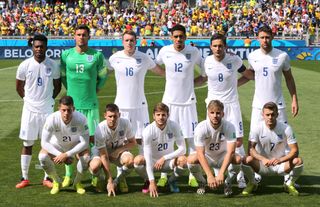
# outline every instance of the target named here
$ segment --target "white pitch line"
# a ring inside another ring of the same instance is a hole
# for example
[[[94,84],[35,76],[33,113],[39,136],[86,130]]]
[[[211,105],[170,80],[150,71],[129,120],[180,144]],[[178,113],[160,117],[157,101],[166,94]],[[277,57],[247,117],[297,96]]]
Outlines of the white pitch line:
[[[15,69],[19,66],[10,66],[12,67],[2,68],[1,67],[0,71],[11,70],[11,69]]]
[[[24,100],[20,99],[18,100],[0,100],[0,103],[11,102],[21,102]],[[161,94],[165,92],[163,91],[156,91],[154,92],[150,92],[144,94],[146,95],[152,95]],[[114,95],[108,95],[106,96],[98,96],[99,99],[104,98],[112,98],[116,96]],[[205,85],[197,87],[195,87],[195,90],[201,89],[207,87],[206,83]]]

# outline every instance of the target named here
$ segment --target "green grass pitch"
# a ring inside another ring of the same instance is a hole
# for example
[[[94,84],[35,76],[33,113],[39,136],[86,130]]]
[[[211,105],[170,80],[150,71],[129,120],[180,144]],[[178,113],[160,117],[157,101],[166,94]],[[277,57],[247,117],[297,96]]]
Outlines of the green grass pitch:
[[[241,197],[241,191],[234,185],[234,196],[230,198],[225,198],[222,189],[211,191],[203,196],[196,195],[195,190],[187,187],[187,175],[181,178],[179,182],[182,193],[172,194],[162,189],[159,198],[151,198],[141,193],[142,180],[134,172],[127,178],[130,190],[128,194],[119,194],[114,198],[107,197],[105,193],[95,193],[90,184],[90,174],[86,173],[85,182],[87,191],[86,195],[77,195],[71,187],[63,190],[57,195],[53,196],[49,194],[49,190],[42,186],[43,172],[34,167],[38,164],[37,157],[39,150],[39,141],[34,148],[32,161],[29,174],[32,185],[24,189],[15,189],[15,184],[20,180],[20,154],[22,143],[18,138],[22,105],[23,103],[15,91],[15,76],[17,65],[22,61],[14,60],[1,60],[0,65],[0,112],[1,116],[0,125],[0,206],[119,206],[236,206],[320,206],[320,165],[318,160],[320,156],[319,150],[320,144],[319,134],[320,114],[318,107],[320,99],[320,78],[319,61],[291,61],[292,68],[297,87],[300,109],[298,117],[294,118],[290,117],[290,107],[291,101],[284,82],[283,88],[286,99],[289,121],[293,128],[298,139],[300,150],[300,155],[304,161],[304,172],[302,176],[297,182],[301,185],[299,197],[292,197],[282,191],[283,177],[264,177],[258,191],[254,196],[246,197]],[[153,107],[155,103],[161,101],[164,88],[164,79],[148,72],[145,83],[145,91],[147,95],[149,110]],[[239,88],[239,94],[245,130],[245,146],[247,140],[254,84],[251,82]],[[104,88],[99,94],[101,119],[104,106],[108,103],[113,102],[115,95],[115,86],[114,75],[110,75]],[[196,89],[199,122],[205,118],[205,106],[204,101],[207,91],[207,87],[200,87]],[[58,168],[62,176],[63,166]],[[59,96],[65,94],[64,90]]]

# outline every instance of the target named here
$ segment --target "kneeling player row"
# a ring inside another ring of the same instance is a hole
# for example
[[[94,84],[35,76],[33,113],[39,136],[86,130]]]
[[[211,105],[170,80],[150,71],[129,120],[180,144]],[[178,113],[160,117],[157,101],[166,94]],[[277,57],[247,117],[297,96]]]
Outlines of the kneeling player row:
[[[176,182],[178,177],[183,174],[185,170],[189,169],[199,183],[197,194],[204,194],[206,186],[214,189],[224,185],[224,194],[229,197],[232,193],[231,183],[236,174],[242,169],[248,181],[247,187],[243,190],[242,195],[249,195],[257,186],[254,179],[254,172],[266,175],[274,174],[285,175],[285,189],[292,195],[299,195],[294,186],[295,182],[303,170],[302,159],[298,157],[298,146],[292,130],[289,125],[277,122],[278,110],[277,105],[271,102],[265,104],[263,108],[263,120],[250,136],[251,145],[249,150],[251,156],[241,157],[235,153],[236,143],[235,128],[230,122],[223,120],[224,112],[224,106],[220,101],[216,100],[211,101],[208,106],[208,119],[199,123],[195,130],[194,141],[197,151],[185,157],[186,149],[185,142],[178,124],[168,119],[169,115],[169,109],[164,103],[158,103],[153,110],[153,122],[144,129],[142,146],[140,150],[140,155],[135,156],[129,152],[136,144],[135,136],[127,119],[120,118],[119,108],[114,104],[108,104],[104,114],[105,120],[98,125],[95,134],[95,144],[91,151],[91,159],[89,153],[89,136],[86,118],[81,113],[74,111],[73,101],[70,96],[65,96],[59,100],[59,111],[54,113],[47,118],[43,131],[41,144],[42,148],[39,154],[39,159],[42,167],[53,180],[52,194],[57,194],[62,186],[61,181],[55,169],[54,164],[71,164],[74,156],[78,159],[76,176],[73,183],[77,193],[84,194],[85,190],[81,183],[82,175],[88,167],[93,176],[93,185],[107,190],[109,196],[115,195],[117,185],[121,192],[128,192],[128,186],[125,178],[133,168],[146,181],[141,192],[150,193],[150,197],[158,197],[158,192],[153,172],[173,172],[168,181],[171,192],[180,192]],[[110,161],[118,167],[118,175],[114,180],[110,170]],[[206,173],[206,180],[203,175],[202,170]],[[291,151],[286,152],[287,145]]]

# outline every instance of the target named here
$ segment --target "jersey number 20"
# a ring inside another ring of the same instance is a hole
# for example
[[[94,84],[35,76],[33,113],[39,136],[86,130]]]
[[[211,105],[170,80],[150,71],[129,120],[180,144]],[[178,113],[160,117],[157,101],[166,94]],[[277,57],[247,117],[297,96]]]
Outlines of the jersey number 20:
[[[162,151],[167,149],[168,147],[168,143],[161,143],[159,144],[158,145],[158,151]]]

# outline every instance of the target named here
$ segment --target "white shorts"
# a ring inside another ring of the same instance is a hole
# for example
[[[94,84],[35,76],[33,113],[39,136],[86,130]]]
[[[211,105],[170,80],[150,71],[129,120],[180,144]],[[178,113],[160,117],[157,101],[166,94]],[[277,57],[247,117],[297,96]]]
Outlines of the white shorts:
[[[128,154],[133,156],[134,157],[131,152],[127,151],[122,152],[121,154],[116,160],[110,161],[112,163],[119,167],[123,166],[122,165],[121,162],[122,156]],[[100,154],[98,149],[95,146],[91,148],[91,156],[90,154],[91,160],[96,159],[100,159]],[[110,154],[109,152],[108,155]]]
[[[211,157],[206,154],[205,155],[207,160],[210,167],[214,170],[215,176],[217,176],[224,160],[224,157],[226,156],[221,156],[217,159],[212,159]],[[231,162],[229,166],[233,164],[231,164]],[[231,167],[227,168],[229,169]]]
[[[137,139],[142,138],[142,133],[145,127],[150,123],[149,118],[149,116],[148,107],[141,107],[143,108],[129,109],[119,109],[121,114],[120,116],[129,120],[131,123],[133,130],[135,133],[135,138]]]
[[[224,158],[224,156],[217,157],[219,158],[217,159],[213,159],[213,158],[206,154],[205,155],[205,156],[208,162],[209,166],[213,168],[217,168],[219,169],[222,165]]]
[[[241,112],[240,105],[238,101],[230,103],[224,103],[224,120],[231,122],[234,126],[236,130],[236,136],[237,138],[245,136],[244,135],[243,124]],[[207,119],[209,119],[208,116],[207,114]]]
[[[262,120],[263,122],[262,109],[256,108],[252,108],[251,120],[250,127],[250,131],[252,131],[252,129],[256,128],[257,124],[258,125]],[[278,110],[279,115],[278,116],[277,121],[284,123],[287,123],[287,117],[286,113],[285,108],[282,108]]]
[[[23,140],[36,140],[39,138],[41,138],[42,132],[43,127],[47,117],[51,114],[49,113],[38,113],[30,111],[24,106],[22,112],[21,120],[21,124],[19,138]]]
[[[195,103],[194,103],[190,105],[181,105],[167,104],[169,108],[169,119],[173,121],[174,121],[180,125],[184,138],[193,138],[194,136],[194,130],[198,122],[197,112]]]
[[[158,170],[157,170],[154,168],[153,167],[154,172],[171,172],[174,168],[174,163],[175,159],[169,159],[171,160],[166,160],[163,165],[162,169]],[[157,160],[153,160],[152,165],[154,165],[155,164]]]
[[[263,164],[260,160],[260,165],[259,174],[264,175],[284,175],[285,173],[284,174],[285,163],[281,163],[281,164],[274,166],[267,167],[263,165]]]

